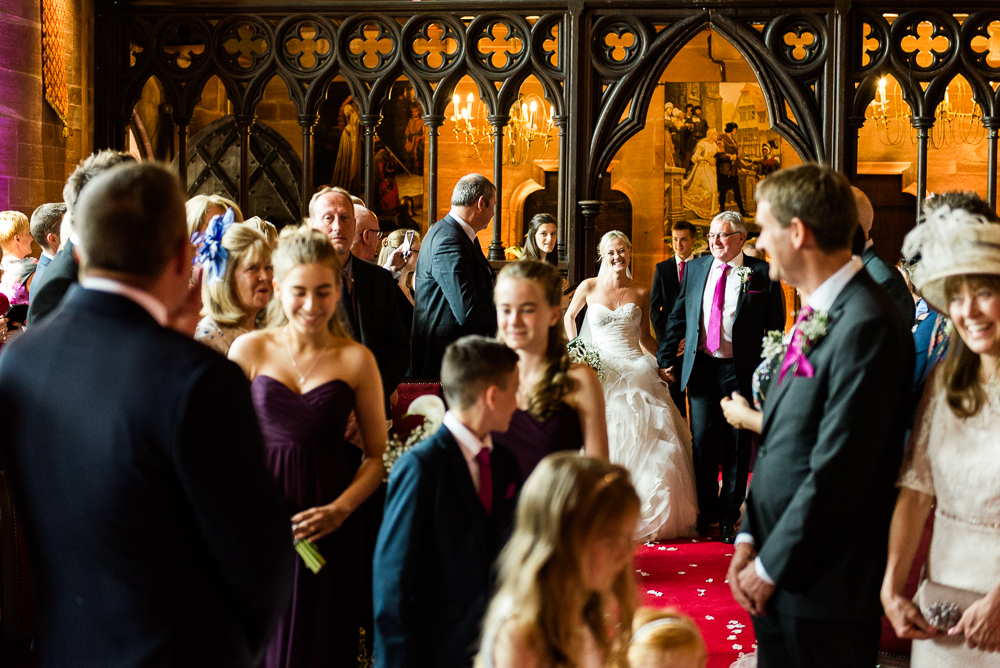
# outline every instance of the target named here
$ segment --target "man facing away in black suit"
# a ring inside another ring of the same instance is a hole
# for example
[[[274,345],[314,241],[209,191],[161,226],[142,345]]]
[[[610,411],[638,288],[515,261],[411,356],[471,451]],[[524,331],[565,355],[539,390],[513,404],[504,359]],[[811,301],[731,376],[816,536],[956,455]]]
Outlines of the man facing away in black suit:
[[[490,432],[505,432],[515,409],[518,385],[517,354],[498,341],[471,335],[448,345],[441,368],[442,387],[449,410],[439,431],[403,455],[391,469],[385,515],[374,559],[375,668],[471,668],[494,577],[493,564],[510,534],[520,481],[516,456],[504,447],[492,444]]]
[[[26,325],[30,326],[39,322],[56,309],[71,286],[79,281],[79,262],[74,249],[78,240],[76,235],[72,233],[75,205],[85,185],[99,174],[120,164],[135,162],[135,158],[128,153],[110,150],[103,150],[88,157],[81,162],[70,176],[63,190],[63,195],[68,214],[67,223],[61,232],[61,236],[69,235],[44,272],[43,276],[37,278],[32,282],[29,309]]]
[[[915,302],[905,280],[899,271],[880,257],[871,238],[871,232],[874,220],[874,210],[870,200],[865,193],[856,187],[851,187],[856,201],[859,225],[864,234],[865,244],[861,257],[867,271],[876,282],[888,291],[899,308],[909,326],[913,325],[915,321]]]
[[[410,365],[409,337],[401,319],[398,300],[401,296],[391,273],[382,268],[353,256],[351,250],[355,242],[356,223],[354,203],[350,194],[343,189],[324,187],[313,196],[310,205],[310,227],[326,234],[337,252],[343,266],[343,277],[341,289],[341,306],[350,324],[354,339],[370,349],[375,356],[382,379],[388,412],[390,399]]]
[[[414,316],[412,332],[412,378],[438,378],[445,348],[452,342],[465,335],[476,334],[492,337],[496,331],[496,315],[493,299],[495,273],[484,255],[476,234],[487,228],[493,218],[497,190],[485,176],[470,173],[459,180],[453,191],[450,212],[431,227],[421,245],[414,276]]]
[[[671,239],[674,256],[657,264],[655,268],[650,300],[650,318],[658,344],[662,342],[665,332],[667,321],[679,293],[687,262],[693,259],[693,248],[695,232],[694,226],[689,221],[679,221],[672,226]],[[678,383],[669,385],[671,396],[682,416],[687,417],[686,396]],[[683,356],[683,341],[677,354]]]
[[[83,275],[54,314],[5,347],[0,361],[0,399],[6,432],[3,453],[28,538],[39,609],[38,660],[43,668],[98,666],[253,666],[288,601],[294,555],[289,518],[264,467],[263,442],[252,407],[249,385],[239,368],[209,348],[165,326],[189,306],[192,248],[187,238],[183,194],[175,175],[163,166],[148,162],[118,166],[93,178],[73,208]]]
[[[900,467],[914,363],[914,345],[908,327],[889,295],[874,282],[850,249],[857,222],[856,205],[846,178],[825,166],[807,164],[774,173],[758,185],[756,220],[762,230],[757,246],[769,253],[771,278],[784,280],[807,295],[780,366],[785,372],[770,380],[764,404],[762,442],[747,503],[747,512],[727,578],[736,600],[753,615],[760,668],[868,668],[876,663],[880,632],[879,592],[885,567],[889,526],[895,499],[894,483]]]
[[[783,329],[785,319],[784,298],[780,283],[769,278],[767,263],[743,254],[742,249],[746,239],[746,226],[738,212],[724,211],[713,219],[708,237],[711,256],[694,259],[688,263],[679,295],[670,314],[657,356],[662,378],[671,384],[680,380],[680,386],[687,389],[691,410],[695,473],[699,505],[698,532],[705,536],[710,525],[718,520],[721,540],[730,544],[735,538],[735,523],[739,520],[748,478],[752,433],[731,427],[724,419],[719,401],[735,392],[750,396],[752,374],[761,361],[762,341],[767,330]],[[676,367],[680,341],[685,341],[681,371]],[[720,459],[722,468],[722,488],[720,497],[718,481]]]

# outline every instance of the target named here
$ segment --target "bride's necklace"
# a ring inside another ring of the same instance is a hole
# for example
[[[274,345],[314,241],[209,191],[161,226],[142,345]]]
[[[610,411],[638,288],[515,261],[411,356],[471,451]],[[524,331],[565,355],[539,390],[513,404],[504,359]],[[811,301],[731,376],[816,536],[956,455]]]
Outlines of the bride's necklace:
[[[303,374],[300,370],[291,351],[290,342],[290,338],[286,329],[285,334],[286,338],[285,341],[286,349],[289,359],[294,370],[298,377],[300,386],[304,384],[309,375],[313,372],[324,355],[326,351],[321,351],[316,357],[311,367]]]
[[[623,298],[628,288],[624,286],[621,290],[621,296],[618,295],[616,289],[609,284],[609,288],[612,292],[612,294],[616,299],[616,307],[621,307],[621,298]]]

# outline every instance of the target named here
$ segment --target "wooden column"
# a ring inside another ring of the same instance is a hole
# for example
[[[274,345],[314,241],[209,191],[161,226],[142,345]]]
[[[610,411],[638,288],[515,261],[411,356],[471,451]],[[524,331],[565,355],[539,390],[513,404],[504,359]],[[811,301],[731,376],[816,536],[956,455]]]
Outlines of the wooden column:
[[[192,119],[190,116],[184,116],[174,115],[173,118],[174,123],[177,127],[178,137],[178,151],[177,155],[178,165],[178,173],[180,181],[186,195],[188,194],[188,163],[187,159],[188,129]]]
[[[428,229],[438,220],[437,211],[438,165],[438,158],[437,154],[439,130],[445,119],[445,115],[424,115],[422,118],[428,130],[427,148],[428,154],[428,192],[424,194],[427,210],[427,225]]]
[[[565,196],[567,167],[566,160],[566,133],[567,115],[557,115],[552,118],[553,123],[558,129],[558,182],[557,205],[557,257],[560,264],[568,263],[569,258],[568,251],[568,239],[569,233],[565,213]]]
[[[596,257],[594,251],[596,244],[595,234],[596,228],[596,218],[605,203],[599,200],[586,200],[578,202],[583,220],[582,260],[583,268],[581,279],[592,277],[596,276]]]
[[[998,131],[1000,131],[1000,116],[983,117],[982,122],[984,126],[988,131],[988,156],[987,175],[988,181],[987,198],[991,207],[995,212],[997,205],[997,181],[998,159]]]
[[[240,154],[239,205],[244,216],[250,216],[249,190],[250,164],[250,130],[255,120],[255,115],[240,114],[235,116],[239,140]]]
[[[365,139],[365,187],[364,198],[366,207],[371,210],[375,208],[373,202],[376,195],[375,190],[374,174],[375,170],[374,153],[374,141],[376,128],[380,120],[380,115],[374,114],[365,114],[360,117],[360,123],[364,129]]]
[[[311,198],[314,191],[313,176],[314,146],[314,128],[319,116],[315,114],[302,114],[297,116],[297,120],[302,129],[302,162],[300,216],[304,219],[308,217],[308,209]]]
[[[917,179],[917,196],[916,207],[917,219],[919,220],[924,200],[926,196],[927,182],[927,154],[929,133],[934,124],[934,118],[929,116],[911,117],[911,124],[917,131],[917,150],[918,154]]]
[[[487,259],[492,262],[501,262],[505,260],[504,247],[501,238],[503,186],[502,182],[504,129],[510,119],[509,115],[488,115],[487,120],[493,128],[494,136],[494,183],[496,191],[493,225],[493,238],[488,250]]]

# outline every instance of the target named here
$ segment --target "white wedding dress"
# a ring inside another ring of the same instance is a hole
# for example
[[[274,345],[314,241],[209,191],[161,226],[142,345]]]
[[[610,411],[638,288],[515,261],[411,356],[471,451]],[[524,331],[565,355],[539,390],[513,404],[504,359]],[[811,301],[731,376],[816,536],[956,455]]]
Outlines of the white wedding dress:
[[[613,310],[599,304],[589,304],[587,313],[591,344],[598,348],[605,373],[604,390],[611,461],[628,469],[642,505],[634,540],[640,541],[659,540],[697,535],[695,528],[698,511],[694,474],[691,437],[687,425],[673,403],[667,387],[658,376],[655,358],[642,352],[639,341],[641,311],[638,305],[629,302]]]

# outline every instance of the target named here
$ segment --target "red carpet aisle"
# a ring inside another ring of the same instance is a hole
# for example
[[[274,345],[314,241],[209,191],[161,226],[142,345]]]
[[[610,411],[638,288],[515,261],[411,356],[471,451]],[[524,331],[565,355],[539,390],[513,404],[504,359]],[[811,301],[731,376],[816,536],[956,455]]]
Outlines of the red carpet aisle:
[[[639,547],[635,554],[636,579],[639,585],[643,605],[660,608],[673,607],[693,618],[699,626],[708,648],[709,656],[708,668],[727,668],[743,654],[752,652],[756,646],[749,615],[734,602],[726,578],[726,573],[734,547],[719,542],[717,538],[681,539],[659,543],[647,543]]]

